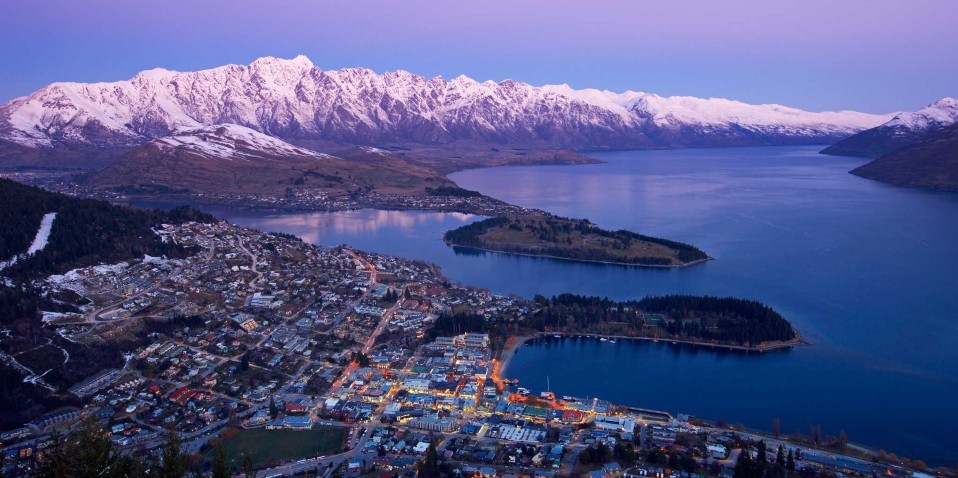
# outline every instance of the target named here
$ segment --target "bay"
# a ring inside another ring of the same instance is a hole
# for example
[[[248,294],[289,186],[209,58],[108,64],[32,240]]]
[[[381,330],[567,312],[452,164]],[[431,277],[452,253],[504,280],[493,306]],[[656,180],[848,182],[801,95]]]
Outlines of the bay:
[[[845,429],[852,440],[937,464],[954,465],[958,453],[958,194],[896,188],[847,174],[863,159],[821,156],[815,147],[767,147],[666,151],[639,151],[592,154],[607,163],[594,165],[489,168],[455,173],[450,177],[462,186],[509,202],[566,216],[587,218],[605,228],[621,228],[695,244],[716,260],[685,269],[635,268],[486,253],[460,253],[442,244],[442,232],[480,218],[470,215],[413,211],[361,211],[271,215],[235,210],[214,211],[243,225],[292,233],[317,244],[338,244],[436,262],[452,280],[527,297],[570,292],[624,299],[671,293],[729,295],[767,302],[794,323],[811,345],[789,351],[761,354],[719,352],[661,343],[604,343],[582,340],[540,341],[521,348],[505,373],[534,390],[545,390],[548,376],[558,395],[597,396],[620,403],[684,413],[769,429],[773,418],[780,418],[784,432],[807,431],[812,424],[821,424],[826,435]]]

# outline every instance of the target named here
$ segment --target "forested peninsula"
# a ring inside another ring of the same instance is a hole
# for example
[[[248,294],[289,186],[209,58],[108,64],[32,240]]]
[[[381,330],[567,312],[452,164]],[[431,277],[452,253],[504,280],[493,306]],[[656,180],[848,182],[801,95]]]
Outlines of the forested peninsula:
[[[550,297],[538,296],[533,300],[537,308],[519,323],[490,321],[480,315],[463,312],[440,316],[430,333],[436,336],[467,332],[489,333],[495,348],[502,349],[510,336],[525,337],[542,334],[585,335],[605,337],[644,338],[754,351],[769,350],[802,344],[803,340],[789,321],[769,306],[757,301],[727,297],[680,295],[652,296],[640,300],[616,301],[606,298],[568,294]]]
[[[447,232],[443,239],[449,246],[485,250],[497,252],[557,258],[577,261],[609,263],[634,266],[677,267],[687,266],[708,260],[708,255],[694,246],[680,242],[648,236],[625,230],[612,231],[601,229],[587,220],[566,218],[545,214],[532,214],[520,216],[500,216],[479,221]]]

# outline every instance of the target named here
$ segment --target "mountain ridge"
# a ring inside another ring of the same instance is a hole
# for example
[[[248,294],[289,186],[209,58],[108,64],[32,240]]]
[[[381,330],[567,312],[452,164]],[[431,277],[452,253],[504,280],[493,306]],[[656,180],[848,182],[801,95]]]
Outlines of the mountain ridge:
[[[462,75],[447,81],[441,77],[427,78],[401,70],[379,74],[364,68],[321,70],[303,55],[287,60],[265,56],[247,65],[230,65],[192,72],[178,72],[162,69],[144,70],[128,80],[106,83],[54,83],[0,106],[0,155],[13,157],[44,149],[70,149],[81,155],[128,149],[179,131],[231,123],[292,143],[323,141],[344,145],[450,145],[464,143],[524,145],[532,147],[588,150],[824,143],[840,139],[887,121],[891,116],[846,111],[813,113],[774,104],[755,105],[719,98],[667,97],[632,91],[620,93],[590,89],[575,90],[565,85],[534,86],[512,80],[479,82]]]

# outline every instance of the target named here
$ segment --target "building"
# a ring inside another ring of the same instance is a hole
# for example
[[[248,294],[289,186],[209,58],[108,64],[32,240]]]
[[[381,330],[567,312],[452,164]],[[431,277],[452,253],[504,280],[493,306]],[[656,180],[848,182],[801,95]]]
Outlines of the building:
[[[312,419],[308,416],[287,416],[282,418],[271,421],[266,424],[264,428],[271,429],[293,429],[304,430],[312,428]]]
[[[455,423],[452,419],[444,418],[422,417],[411,419],[408,425],[412,427],[430,431],[441,432],[449,432],[454,429]]]
[[[487,348],[489,345],[489,334],[466,333],[456,337],[456,341],[458,345],[462,345],[468,347]]]
[[[102,371],[90,378],[72,387],[69,391],[81,398],[91,395],[104,388],[110,385],[122,376],[123,371],[111,368]]]
[[[635,423],[632,419],[625,417],[617,417],[601,415],[597,415],[594,420],[596,428],[603,430],[628,433],[634,433]]]
[[[272,308],[275,298],[275,297],[271,295],[266,295],[256,292],[258,293],[254,293],[250,300],[250,306],[257,308]]]
[[[80,416],[80,410],[74,409],[66,409],[41,416],[28,423],[28,426],[38,429],[41,429],[53,425],[77,418]]]
[[[250,332],[254,330],[259,327],[259,323],[255,319],[254,317],[248,314],[243,313],[239,313],[234,315],[231,319],[236,325],[247,332]]]

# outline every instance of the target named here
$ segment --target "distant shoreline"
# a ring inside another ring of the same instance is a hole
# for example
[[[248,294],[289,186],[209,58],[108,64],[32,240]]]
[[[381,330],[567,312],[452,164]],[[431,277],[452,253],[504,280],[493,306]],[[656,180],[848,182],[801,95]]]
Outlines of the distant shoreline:
[[[450,247],[480,251],[521,256],[553,259],[574,262],[614,265],[633,267],[666,268],[682,268],[691,266],[706,262],[715,258],[709,257],[686,263],[667,265],[645,264],[622,262],[583,259],[579,259],[542,254],[524,253],[520,252],[506,251],[484,248],[476,246],[467,246],[447,241],[443,241]]]
[[[777,342],[756,346],[748,346],[729,344],[720,344],[690,340],[672,339],[638,336],[609,335],[590,333],[539,332],[531,335],[515,336],[509,337],[501,353],[496,371],[496,375],[501,378],[506,378],[505,373],[518,348],[531,340],[559,335],[563,338],[572,337],[581,337],[597,339],[635,340],[687,345],[700,346],[721,350],[727,350],[743,352],[755,352],[760,353],[788,349],[808,344],[796,330],[796,337],[789,341]]]

